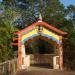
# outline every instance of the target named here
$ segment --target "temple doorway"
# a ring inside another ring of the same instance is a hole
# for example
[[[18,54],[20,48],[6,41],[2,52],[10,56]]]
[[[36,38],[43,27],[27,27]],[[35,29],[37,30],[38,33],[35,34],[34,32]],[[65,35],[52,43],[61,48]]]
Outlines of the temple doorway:
[[[54,41],[54,44],[50,42],[53,41],[49,39],[49,41],[48,38],[44,37],[40,36],[42,37],[36,37],[27,41],[26,43],[25,41],[25,47],[26,55],[30,56],[30,60],[29,58],[30,62],[30,66],[36,67],[45,68],[53,69],[53,57],[56,56],[57,52],[56,54],[56,46]],[[46,38],[47,40],[45,40]]]

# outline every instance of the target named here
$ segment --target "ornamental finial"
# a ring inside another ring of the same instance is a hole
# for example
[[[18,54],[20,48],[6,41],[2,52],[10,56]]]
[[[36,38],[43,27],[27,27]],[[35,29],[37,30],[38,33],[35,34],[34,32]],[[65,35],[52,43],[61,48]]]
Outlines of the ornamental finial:
[[[39,22],[43,21],[42,20],[42,16],[40,12],[39,17]]]

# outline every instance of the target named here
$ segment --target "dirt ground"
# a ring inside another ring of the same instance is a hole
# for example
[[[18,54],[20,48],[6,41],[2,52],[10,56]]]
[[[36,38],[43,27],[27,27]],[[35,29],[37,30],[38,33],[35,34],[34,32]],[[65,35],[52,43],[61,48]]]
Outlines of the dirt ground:
[[[36,68],[38,69],[34,68],[29,68],[31,69],[25,70],[17,71],[16,75],[75,75],[75,72],[71,72],[67,71],[69,72],[65,71],[62,71],[49,69],[44,69]]]

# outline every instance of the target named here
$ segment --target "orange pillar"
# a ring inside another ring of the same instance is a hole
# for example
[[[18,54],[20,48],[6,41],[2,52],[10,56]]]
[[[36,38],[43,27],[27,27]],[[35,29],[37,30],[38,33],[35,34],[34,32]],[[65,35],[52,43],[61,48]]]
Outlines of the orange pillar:
[[[22,37],[20,33],[18,36],[18,62],[17,60],[18,66],[17,64],[19,70],[20,68],[21,70],[22,60],[22,56],[21,43],[21,37]]]
[[[61,43],[59,46],[59,60],[60,70],[63,70],[63,48]]]
[[[22,35],[20,33],[18,36],[18,62],[17,60],[18,64],[18,69],[24,69],[26,65],[25,60],[26,56],[25,49],[25,45],[21,43]]]

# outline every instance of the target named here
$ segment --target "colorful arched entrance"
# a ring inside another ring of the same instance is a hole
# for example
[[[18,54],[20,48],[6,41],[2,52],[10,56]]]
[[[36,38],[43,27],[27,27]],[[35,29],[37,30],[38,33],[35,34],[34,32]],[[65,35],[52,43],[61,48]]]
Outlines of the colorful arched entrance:
[[[57,49],[58,53],[53,57],[53,65],[54,67],[52,68],[57,69],[61,69],[62,71],[63,67],[63,51],[62,42],[64,38],[63,36],[67,34],[67,33],[60,30],[50,25],[45,22],[42,21],[42,20],[38,20],[40,21],[34,23],[26,28],[21,30],[17,32],[14,32],[15,35],[19,35],[17,36],[19,37],[14,39],[15,41],[17,38],[18,41],[17,46],[18,44],[18,69],[23,69],[28,67],[29,65],[30,67],[29,63],[30,65],[30,60],[28,58],[30,57],[26,57],[25,48],[24,43],[30,39],[31,39],[37,36],[41,36],[42,39],[49,41],[55,46],[57,47]],[[13,45],[16,45],[14,42]]]

